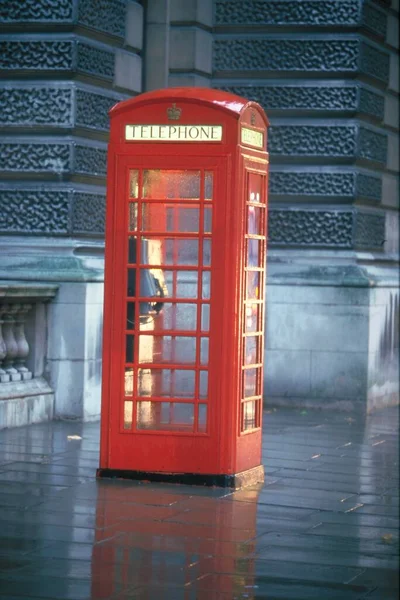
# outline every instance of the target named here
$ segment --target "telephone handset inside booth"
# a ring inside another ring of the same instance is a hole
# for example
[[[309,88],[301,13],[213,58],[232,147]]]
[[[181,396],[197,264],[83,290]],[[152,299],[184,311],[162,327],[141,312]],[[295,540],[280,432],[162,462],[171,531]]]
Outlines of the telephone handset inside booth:
[[[139,315],[140,323],[147,323],[154,319],[161,311],[164,303],[160,300],[168,296],[168,291],[162,270],[158,268],[147,269],[145,268],[140,268],[139,281],[139,293],[140,297],[149,298],[154,298],[154,301],[143,301],[139,303]],[[149,241],[142,238],[140,241],[140,253],[141,263],[145,264],[149,264]],[[128,296],[132,297],[136,297],[136,274],[135,270],[129,270],[128,277]],[[134,238],[130,238],[129,243],[129,261],[136,264],[137,256],[137,247],[138,241]],[[135,315],[133,314],[130,319],[128,317],[128,325],[134,328],[134,324]]]

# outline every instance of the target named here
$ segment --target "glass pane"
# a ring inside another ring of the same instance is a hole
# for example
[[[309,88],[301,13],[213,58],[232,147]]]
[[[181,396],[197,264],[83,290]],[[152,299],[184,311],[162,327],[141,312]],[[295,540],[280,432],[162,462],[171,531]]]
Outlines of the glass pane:
[[[143,177],[143,198],[166,199],[175,198],[194,199],[198,200],[200,197],[200,171],[178,170],[145,170]]]
[[[138,206],[137,202],[131,202],[133,203],[129,203],[128,224],[128,230],[133,231],[137,230],[138,224]]]
[[[257,401],[251,401],[249,402],[245,402],[242,406],[243,414],[242,427],[242,431],[247,431],[245,430],[253,429],[257,427],[256,416],[256,409]]]
[[[259,203],[260,201],[260,193],[258,192],[250,192],[249,200],[250,202]]]
[[[165,258],[164,260],[164,264],[168,265],[197,266],[199,259],[199,243],[197,239],[167,239],[162,240],[161,245],[162,252]]]
[[[210,305],[208,304],[202,304],[201,309],[201,330],[204,331],[209,331],[210,311]]]
[[[212,229],[212,209],[210,206],[204,208],[204,233],[211,233]]]
[[[125,361],[128,363],[132,363],[134,360],[134,336],[132,335],[127,335],[126,338],[126,354]]]
[[[195,379],[195,370],[170,369],[138,369],[138,396],[158,396],[173,397],[190,398],[194,397]]]
[[[253,234],[260,235],[262,234],[261,229],[261,209],[257,207],[252,206],[248,206],[248,223],[247,234]]]
[[[260,241],[253,239],[248,239],[247,243],[248,247],[247,266],[250,267],[260,267],[259,261],[260,251]]]
[[[199,404],[198,425],[198,431],[202,433],[206,433],[207,429],[207,405],[205,404]]]
[[[131,297],[134,297],[136,293],[136,269],[132,268],[134,269],[128,269],[127,278],[127,295]]]
[[[165,282],[167,291],[169,297],[184,298],[197,298],[198,290],[198,275],[197,271],[164,271]]]
[[[207,272],[203,272],[202,277],[202,298],[205,299],[209,299],[210,297],[210,284],[211,274],[208,270]]]
[[[124,390],[125,396],[131,396],[133,395],[134,383],[134,372],[133,368],[125,368],[124,385]]]
[[[199,392],[199,397],[203,399],[206,399],[208,395],[208,371],[200,371]]]
[[[127,317],[126,328],[127,330],[131,330],[135,328],[135,303],[133,302],[128,302],[127,305]]]
[[[244,377],[244,397],[252,397],[257,395],[257,375],[260,369],[246,369],[243,371]]]
[[[203,337],[202,339],[201,337],[200,348],[200,361],[202,365],[206,365],[208,364],[209,356],[209,338],[207,338]]]
[[[129,236],[128,239],[128,263],[133,264],[135,264],[137,260],[137,237],[133,236]]]
[[[124,429],[131,429],[132,425],[133,405],[133,401],[125,401],[124,404]]]
[[[137,428],[143,430],[157,430],[188,431],[193,431],[194,421],[194,404],[190,403],[178,403],[162,402],[140,401],[137,406]]]
[[[211,264],[211,239],[203,239],[203,265],[206,266],[210,266]]]
[[[197,327],[197,307],[195,304],[179,303],[171,303],[164,303],[162,308],[156,317],[154,323],[157,331],[166,330],[178,330],[195,331]]]
[[[142,203],[141,210],[142,221],[141,224],[141,230],[148,231],[153,231],[164,232],[166,229],[166,211],[165,204],[152,204]]]
[[[194,364],[196,360],[196,337],[170,336],[161,336],[141,335],[139,338],[139,362],[142,363],[173,363]]]
[[[192,233],[199,233],[199,217],[200,215],[198,206],[176,204],[167,206],[166,211],[166,231],[169,232]]]
[[[260,295],[260,271],[247,271],[247,294],[246,299],[259,299]]]
[[[205,171],[205,189],[204,196],[206,200],[212,200],[213,196],[213,172],[209,171]]]
[[[259,330],[259,315],[260,305],[256,304],[247,304],[245,307],[245,332],[255,332]]]
[[[254,364],[258,362],[257,351],[259,337],[252,336],[245,338],[245,364]]]
[[[139,174],[138,170],[130,170],[129,175],[129,197],[132,198],[138,198],[138,187]]]

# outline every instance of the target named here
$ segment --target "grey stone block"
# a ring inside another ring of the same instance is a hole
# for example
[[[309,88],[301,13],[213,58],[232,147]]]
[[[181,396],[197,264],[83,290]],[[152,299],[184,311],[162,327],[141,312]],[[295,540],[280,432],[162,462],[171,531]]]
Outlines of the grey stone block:
[[[114,85],[118,87],[139,93],[141,91],[142,81],[142,60],[139,55],[120,50],[116,50],[115,55],[115,66]]]
[[[268,402],[269,397],[309,397],[311,389],[311,351],[275,350],[267,349],[265,354],[264,365],[264,402]],[[267,340],[268,338],[268,328],[267,330]]]
[[[133,47],[133,48],[142,49],[143,45],[143,9],[142,5],[136,2],[128,1],[126,7],[126,15],[125,38],[125,43]]]
[[[351,399],[356,402],[365,403],[367,391],[367,377],[368,367],[367,352],[349,352],[347,344],[341,351],[335,352],[316,351],[311,353],[311,396],[315,398],[329,398],[337,401],[343,398]]]
[[[211,0],[170,0],[170,15],[171,23],[176,22],[182,23],[183,22],[199,23],[208,27],[212,27],[213,23],[213,6],[214,2]]]
[[[368,308],[361,306],[310,305],[301,304],[267,305],[267,325],[268,329],[267,344],[267,349],[280,350],[308,350],[328,352],[361,352],[368,347]]]

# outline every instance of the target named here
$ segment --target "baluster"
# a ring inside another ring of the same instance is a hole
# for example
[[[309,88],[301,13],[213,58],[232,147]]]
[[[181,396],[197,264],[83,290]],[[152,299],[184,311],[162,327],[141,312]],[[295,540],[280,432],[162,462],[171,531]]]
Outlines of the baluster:
[[[6,356],[4,362],[4,368],[7,374],[10,374],[10,381],[20,381],[22,377],[20,373],[15,369],[14,364],[15,359],[18,354],[18,346],[14,335],[15,319],[15,315],[20,308],[20,304],[10,304],[8,305],[4,305],[5,311],[4,315],[3,334],[6,347]]]
[[[28,380],[32,379],[32,374],[25,365],[26,359],[29,354],[29,346],[25,334],[25,320],[27,314],[32,307],[30,304],[22,304],[16,314],[14,330],[15,339],[18,347],[18,352],[15,361],[15,367],[21,375],[23,380]]]
[[[1,367],[3,360],[6,356],[6,345],[3,336],[3,314],[5,310],[3,305],[0,305],[0,383],[5,383],[10,381],[10,375],[6,373],[6,371]]]

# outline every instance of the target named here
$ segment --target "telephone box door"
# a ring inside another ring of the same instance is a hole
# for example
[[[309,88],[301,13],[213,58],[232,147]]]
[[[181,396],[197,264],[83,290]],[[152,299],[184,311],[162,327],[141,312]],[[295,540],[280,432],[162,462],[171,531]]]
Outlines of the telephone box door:
[[[218,251],[218,244],[224,238],[226,195],[224,158],[136,157],[119,156],[116,163],[117,181],[113,233],[105,275],[112,279],[112,297],[105,298],[111,315],[111,342],[108,349],[109,375],[105,381],[110,399],[108,410],[108,455],[102,457],[103,467],[111,463],[114,469],[146,471],[199,473],[218,473],[219,450],[217,434],[221,415],[218,368],[221,343],[221,319],[223,312],[223,253]]]

